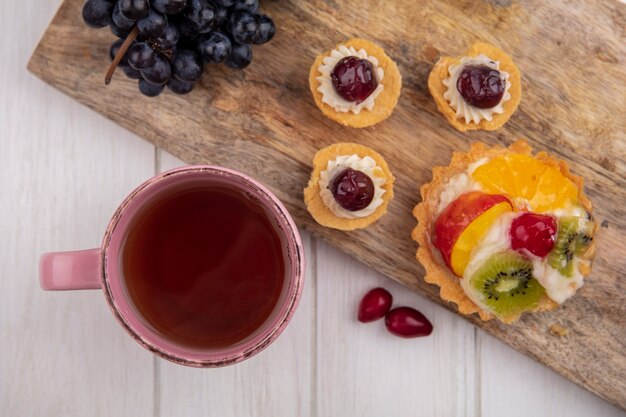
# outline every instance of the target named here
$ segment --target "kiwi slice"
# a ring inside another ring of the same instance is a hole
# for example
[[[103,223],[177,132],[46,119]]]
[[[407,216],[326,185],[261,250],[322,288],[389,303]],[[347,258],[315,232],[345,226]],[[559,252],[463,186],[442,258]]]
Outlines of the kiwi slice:
[[[545,293],[544,289],[532,275],[532,262],[514,251],[503,251],[491,255],[487,260],[469,279],[470,288],[488,309],[499,317],[511,317],[532,309],[537,306],[539,300]]]
[[[548,255],[548,262],[551,267],[559,271],[560,274],[566,277],[572,277],[574,273],[575,264],[574,260],[575,256],[581,256],[588,248],[593,240],[593,223],[578,217],[571,216],[561,217],[558,223],[558,235],[553,249]]]

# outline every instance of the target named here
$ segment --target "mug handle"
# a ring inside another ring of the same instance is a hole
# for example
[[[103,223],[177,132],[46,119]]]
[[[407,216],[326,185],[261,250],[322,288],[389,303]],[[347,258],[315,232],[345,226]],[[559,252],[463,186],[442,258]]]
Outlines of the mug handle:
[[[66,252],[47,253],[42,255],[40,261],[40,284],[42,289],[47,290],[66,290],[101,289],[100,277],[101,275],[100,268],[100,262],[101,248],[85,250]]]

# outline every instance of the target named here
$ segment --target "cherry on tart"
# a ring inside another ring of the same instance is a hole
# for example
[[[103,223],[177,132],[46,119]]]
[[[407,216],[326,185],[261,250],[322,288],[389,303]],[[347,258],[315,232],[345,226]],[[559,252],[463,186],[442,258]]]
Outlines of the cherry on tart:
[[[354,57],[347,57],[340,60],[334,68],[331,74],[331,79],[334,87],[337,93],[346,100],[351,102],[360,103],[369,97],[378,86],[378,82],[373,64],[368,59],[361,59]]]
[[[479,66],[466,66],[462,71],[457,81],[457,89],[464,99],[471,105],[482,109],[495,107],[501,100],[504,94],[505,88],[504,81],[499,70],[483,65]]]
[[[379,319],[385,316],[386,313],[390,310],[392,303],[392,296],[388,291],[383,288],[378,287],[371,290],[364,295],[359,305],[358,314],[358,320],[363,323],[371,322]]]
[[[364,209],[370,204],[374,196],[375,188],[372,179],[364,173],[350,168],[346,168],[335,176],[329,186],[330,190],[338,204],[345,209],[349,211],[356,211]]]
[[[511,248],[523,254],[526,250],[537,257],[544,258],[551,252],[556,242],[557,230],[557,224],[555,218],[551,216],[533,213],[524,213],[513,220],[510,231]]]
[[[477,191],[473,191],[461,195],[446,207],[435,221],[432,240],[433,244],[439,251],[445,263],[455,275],[462,277],[470,258],[471,251],[484,235],[493,222],[503,213],[512,211],[513,207],[507,196],[488,194]]]

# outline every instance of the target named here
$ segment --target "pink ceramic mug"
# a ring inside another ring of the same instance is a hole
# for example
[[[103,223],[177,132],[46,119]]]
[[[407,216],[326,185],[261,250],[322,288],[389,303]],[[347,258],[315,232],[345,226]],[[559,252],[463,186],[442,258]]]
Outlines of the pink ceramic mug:
[[[240,362],[258,353],[275,340],[284,329],[295,312],[303,286],[304,272],[304,252],[298,230],[285,207],[267,188],[244,174],[225,168],[209,166],[188,166],[168,171],[151,178],[133,191],[121,204],[110,221],[100,248],[72,252],[48,253],[43,255],[40,262],[40,283],[44,290],[102,289],[108,304],[118,321],[139,344],[159,356],[179,364],[197,367],[218,367]],[[125,290],[119,262],[126,234],[133,218],[147,204],[167,192],[171,187],[192,186],[199,183],[226,186],[243,191],[256,200],[267,210],[279,234],[285,257],[285,281],[279,300],[272,313],[261,327],[245,339],[226,348],[201,351],[175,344],[165,338],[150,326],[135,308]]]

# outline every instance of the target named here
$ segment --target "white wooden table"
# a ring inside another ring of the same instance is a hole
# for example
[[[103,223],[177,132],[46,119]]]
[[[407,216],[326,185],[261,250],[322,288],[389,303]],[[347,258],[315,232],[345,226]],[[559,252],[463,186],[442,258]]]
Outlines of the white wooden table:
[[[275,343],[255,358],[235,366],[216,370],[189,369],[156,358],[135,343],[116,322],[98,291],[46,293],[39,289],[37,265],[39,255],[45,251],[97,247],[110,215],[128,191],[157,172],[183,163],[43,84],[25,70],[27,60],[59,4],[59,0],[0,1],[0,84],[0,415],[13,417],[40,416],[272,416],[495,416],[622,416],[623,412],[473,327],[459,317],[396,284],[305,233],[304,237],[309,266],[303,300],[291,325]],[[361,295],[374,286],[384,286],[392,292],[398,305],[415,306],[430,318],[436,330],[429,338],[406,340],[390,336],[381,321],[364,326],[356,321],[356,306]]]

